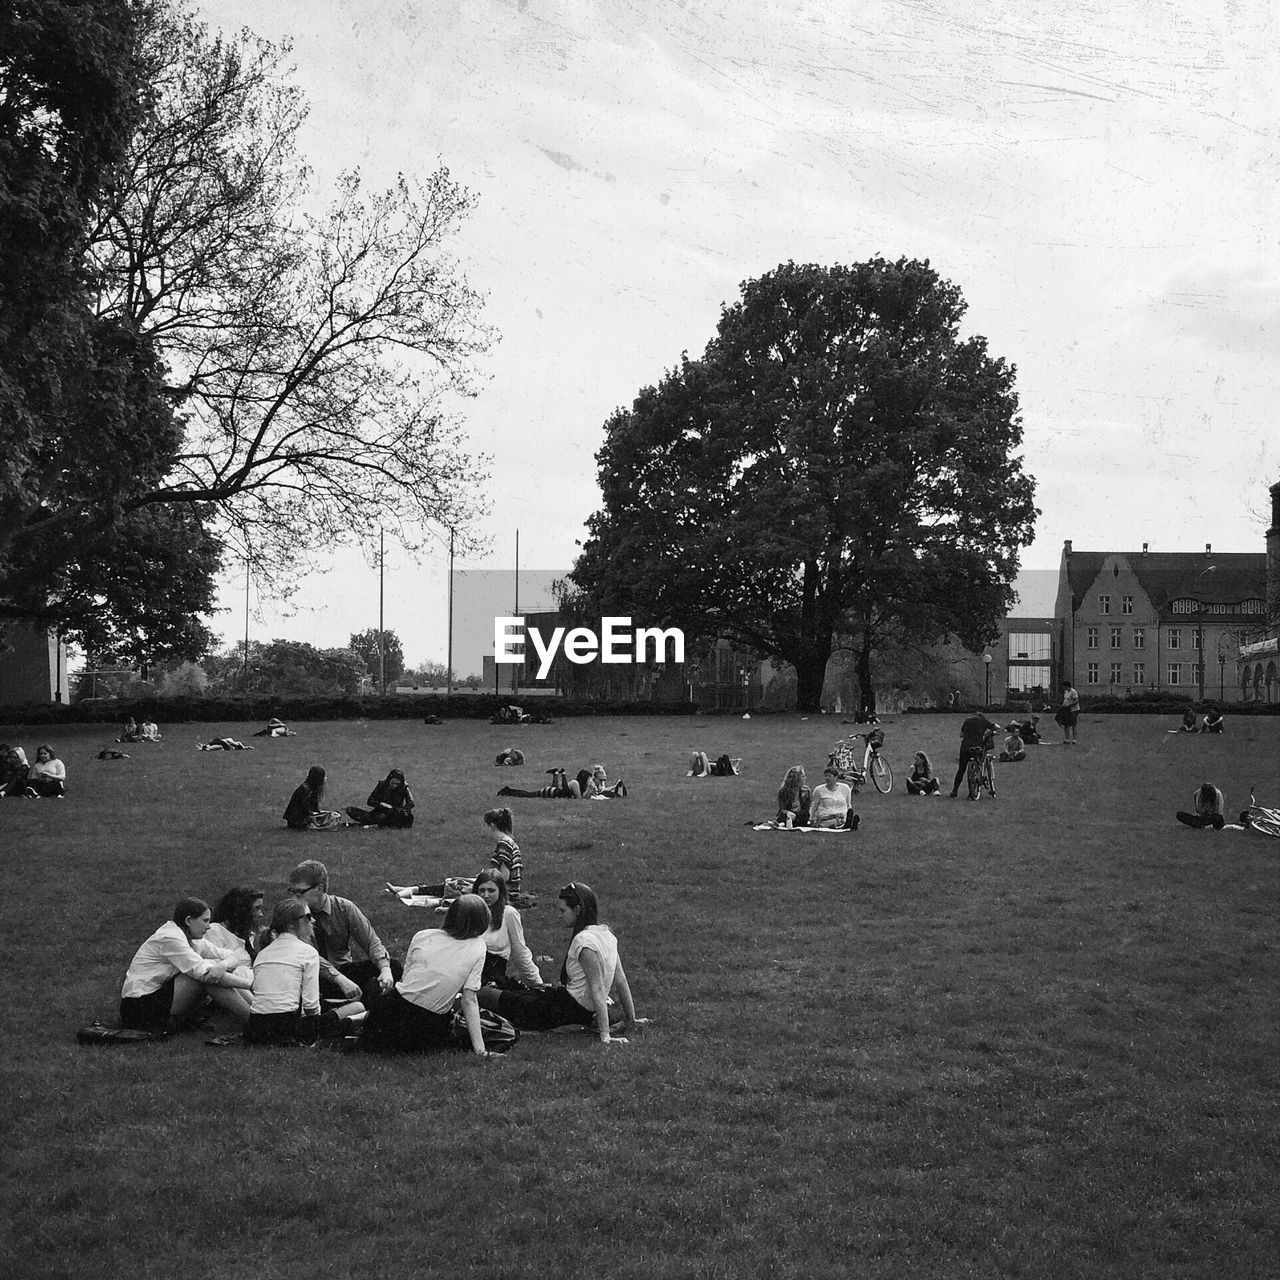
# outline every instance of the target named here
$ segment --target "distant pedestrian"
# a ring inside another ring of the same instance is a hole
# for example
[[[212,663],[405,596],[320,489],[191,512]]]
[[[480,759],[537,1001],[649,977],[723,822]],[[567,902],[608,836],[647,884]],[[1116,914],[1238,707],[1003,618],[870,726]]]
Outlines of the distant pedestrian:
[[[1079,713],[1080,697],[1070,679],[1065,679],[1063,684],[1062,701],[1055,718],[1064,731],[1063,745],[1073,745],[1077,743],[1077,725]]]

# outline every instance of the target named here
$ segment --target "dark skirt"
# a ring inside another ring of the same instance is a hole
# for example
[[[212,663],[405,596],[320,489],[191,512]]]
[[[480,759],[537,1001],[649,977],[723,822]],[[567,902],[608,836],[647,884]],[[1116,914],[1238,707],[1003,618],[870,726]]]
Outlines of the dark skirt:
[[[419,1053],[467,1047],[466,1043],[452,1037],[452,1015],[425,1010],[409,1001],[393,989],[377,999],[369,1010],[360,1039],[361,1049],[378,1052],[397,1053]]]
[[[299,1011],[285,1013],[267,1014],[250,1013],[244,1032],[245,1044],[258,1045],[314,1044],[318,1034],[318,1018],[314,1016],[305,1016]]]
[[[169,1029],[176,975],[173,975],[154,991],[140,997],[122,998],[120,1002],[120,1026],[127,1029],[150,1031],[164,1031]]]
[[[545,1031],[566,1025],[593,1025],[595,1018],[594,1010],[584,1008],[562,986],[541,989],[503,990],[498,997],[498,1011],[520,1030]]]

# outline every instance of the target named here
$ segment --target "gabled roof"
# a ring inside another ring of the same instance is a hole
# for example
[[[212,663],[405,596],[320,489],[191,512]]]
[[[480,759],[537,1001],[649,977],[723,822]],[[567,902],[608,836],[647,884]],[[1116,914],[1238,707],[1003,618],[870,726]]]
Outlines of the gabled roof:
[[[1078,608],[1086,592],[1092,587],[1108,557],[1119,555],[1123,556],[1156,610],[1163,610],[1175,599],[1191,597],[1207,603],[1237,603],[1250,598],[1266,599],[1266,553],[1173,552],[1102,552],[1073,550],[1065,559],[1073,609]],[[1213,572],[1204,572],[1212,565]]]

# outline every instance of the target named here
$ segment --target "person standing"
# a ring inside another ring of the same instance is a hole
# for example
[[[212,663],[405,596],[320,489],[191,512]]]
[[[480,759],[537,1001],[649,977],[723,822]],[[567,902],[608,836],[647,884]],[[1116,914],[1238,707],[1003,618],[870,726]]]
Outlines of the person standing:
[[[957,798],[961,784],[965,778],[970,758],[976,753],[981,757],[989,740],[988,735],[994,735],[999,726],[980,711],[968,717],[962,722],[958,764],[950,797]]]
[[[1080,698],[1070,678],[1066,678],[1063,685],[1062,700],[1057,716],[1058,722],[1062,726],[1064,735],[1063,745],[1077,744],[1077,723],[1079,714]]]

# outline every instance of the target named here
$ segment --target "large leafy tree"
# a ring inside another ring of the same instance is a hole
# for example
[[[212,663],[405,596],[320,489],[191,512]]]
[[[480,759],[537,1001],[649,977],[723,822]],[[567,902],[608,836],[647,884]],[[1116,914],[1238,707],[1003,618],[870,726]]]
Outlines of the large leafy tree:
[[[386,629],[380,633],[377,628],[369,628],[361,632],[350,634],[348,648],[361,659],[369,676],[377,683],[380,673],[385,665],[385,679],[389,683],[399,680],[406,670],[402,642],[394,630]]]
[[[876,648],[929,644],[951,636],[976,649],[989,639],[1011,602],[1019,550],[1032,536],[1034,484],[1018,460],[1021,431],[1012,367],[988,354],[985,339],[959,333],[965,306],[960,292],[923,261],[875,259],[850,266],[785,265],[742,286],[741,300],[723,310],[717,333],[700,361],[688,359],[610,418],[598,462],[603,501],[571,577],[601,611],[626,612],[685,628],[688,635],[723,635],[795,666],[800,709],[817,708],[828,661],[839,644],[854,647],[864,699],[870,701]]]

